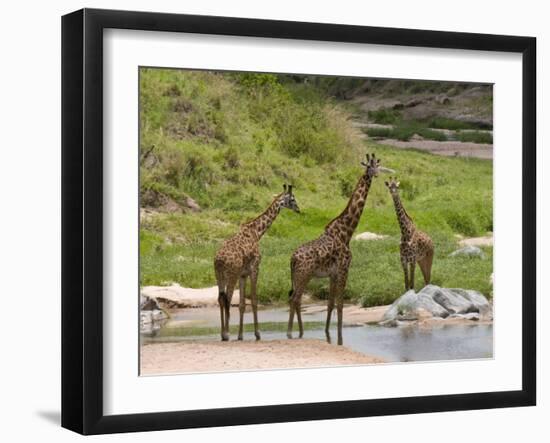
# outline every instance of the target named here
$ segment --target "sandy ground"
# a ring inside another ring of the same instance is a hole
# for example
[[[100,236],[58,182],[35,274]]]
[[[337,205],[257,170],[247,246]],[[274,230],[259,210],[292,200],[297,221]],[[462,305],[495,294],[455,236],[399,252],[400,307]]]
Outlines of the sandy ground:
[[[144,286],[141,291],[143,295],[154,298],[165,308],[193,308],[214,306],[218,306],[218,290],[217,286],[197,289],[182,287],[176,283],[169,286]]]
[[[367,323],[377,323],[381,321],[384,314],[390,305],[381,306],[366,308],[364,308],[358,305],[345,305],[343,311],[343,320],[345,325],[363,325]],[[326,305],[317,304],[315,305],[302,305],[302,311],[303,315],[311,314],[321,312],[326,312]]]
[[[152,375],[194,372],[215,372],[220,371],[319,367],[384,363],[382,359],[353,351],[343,346],[331,345],[322,340],[310,339],[297,339],[293,340],[253,341],[190,341],[174,343],[161,343],[147,344],[141,347],[141,375]]]
[[[178,284],[173,284],[169,286],[145,286],[141,289],[141,293],[146,296],[156,299],[162,308],[170,310],[173,309],[210,307],[218,306],[218,287],[216,286],[196,289],[183,287]],[[239,290],[235,289],[232,301],[232,306],[238,306],[239,302]],[[311,298],[310,294],[304,294],[302,299],[304,303],[310,302]]]

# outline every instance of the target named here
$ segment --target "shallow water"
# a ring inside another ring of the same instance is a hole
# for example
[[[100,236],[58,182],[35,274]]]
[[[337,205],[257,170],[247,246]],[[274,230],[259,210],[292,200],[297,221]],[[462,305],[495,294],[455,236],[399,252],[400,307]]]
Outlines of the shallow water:
[[[442,325],[431,328],[420,328],[416,326],[384,327],[375,325],[353,326],[344,326],[343,334],[345,346],[356,351],[378,357],[390,362],[424,361],[462,359],[493,358],[493,325],[480,325],[475,323],[463,325],[445,325],[443,320]],[[173,313],[171,318],[153,335],[143,335],[143,342],[164,342],[192,340],[219,340],[219,308],[182,309]],[[270,308],[259,310],[260,329],[263,340],[286,339],[286,326],[288,319],[288,308]],[[323,326],[326,316],[326,308],[312,313],[302,313],[305,329],[304,338],[314,338],[325,339]],[[244,340],[253,340],[254,336],[251,327],[253,320],[248,305],[244,319],[245,327]],[[232,327],[238,326],[239,314],[237,308],[232,308],[230,323]],[[334,343],[336,339],[336,322],[333,314],[331,334]],[[297,337],[297,325],[295,324],[294,336]],[[236,333],[232,333],[231,339],[236,339]]]

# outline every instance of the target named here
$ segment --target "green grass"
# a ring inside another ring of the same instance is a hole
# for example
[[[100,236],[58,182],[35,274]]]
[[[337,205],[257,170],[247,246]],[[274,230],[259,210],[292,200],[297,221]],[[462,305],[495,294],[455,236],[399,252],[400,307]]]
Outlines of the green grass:
[[[404,141],[409,141],[414,134],[418,134],[425,139],[440,141],[447,141],[449,138],[443,133],[424,126],[420,123],[416,123],[406,122],[392,128],[376,127],[372,128],[368,128],[364,131],[371,137],[376,138],[389,138]],[[493,144],[493,138],[491,133],[483,131],[464,131],[458,130],[455,134],[453,138],[462,142]]]
[[[433,128],[455,130],[459,130],[468,129],[472,130],[481,129],[492,129],[492,126],[479,123],[463,121],[444,117],[433,117],[424,121],[427,126]]]
[[[171,337],[188,337],[214,335],[218,335],[220,332],[220,327],[199,326],[186,326],[184,327],[169,327],[161,328],[156,338]],[[287,332],[287,322],[259,322],[258,325],[260,331],[281,332]],[[326,323],[319,321],[304,321],[303,324],[304,330],[317,330],[323,328]],[[243,326],[243,333],[249,333],[254,332],[254,325],[250,323],[245,323]],[[239,325],[230,325],[229,329],[230,334],[235,335],[238,333]]]
[[[411,122],[403,122],[392,128],[367,128],[365,132],[371,137],[377,137],[397,139],[397,140],[406,141],[410,140],[413,135],[417,134],[426,139],[441,141],[446,141],[447,139],[446,135],[442,132],[436,131],[426,127],[419,123]]]
[[[382,109],[368,111],[368,118],[375,123],[380,124],[386,124],[390,125],[398,123],[402,119],[400,111],[386,108],[380,108]]]
[[[378,124],[392,125],[394,127],[378,128],[368,128],[364,131],[371,137],[376,138],[390,138],[408,142],[415,133],[426,139],[440,141],[444,141],[448,140],[447,134],[433,129],[446,129],[456,131],[455,138],[460,141],[479,143],[492,143],[492,135],[479,129],[492,129],[492,127],[481,123],[469,122],[443,117],[433,117],[428,119],[414,120],[403,118],[402,111],[386,108],[369,111],[368,116],[369,120]],[[460,132],[463,130],[470,130],[467,132]]]
[[[488,132],[478,131],[470,131],[466,132],[456,132],[456,138],[463,142],[469,142],[478,143],[493,144],[493,138],[492,134]]]
[[[238,231],[240,224],[257,216],[272,200],[274,194],[281,192],[283,183],[293,183],[301,214],[283,210],[259,244],[263,255],[257,291],[261,302],[286,302],[290,285],[289,258],[298,246],[319,236],[327,223],[341,212],[363,169],[360,164],[366,152],[375,152],[385,166],[394,169],[401,182],[401,193],[405,207],[419,228],[432,236],[436,246],[433,273],[434,284],[475,289],[491,296],[492,248],[486,248],[486,260],[447,257],[457,246],[455,235],[482,235],[492,230],[492,163],[486,160],[441,157],[412,150],[400,150],[356,138],[345,109],[315,90],[287,85],[276,77],[261,78],[181,71],[145,70],[141,75],[141,152],[154,145],[153,160],[144,162],[140,168],[141,192],[152,189],[178,202],[189,195],[202,206],[201,213],[160,213],[142,221],[140,233],[140,285],[162,285],[174,282],[186,287],[215,286],[213,256],[224,240]],[[374,180],[357,232],[369,231],[389,235],[385,240],[367,242],[351,241],[353,257],[346,292],[346,298],[370,305],[390,303],[403,292],[403,278],[399,257],[399,230],[391,198],[384,184],[385,176],[381,175]],[[328,281],[313,280],[308,289],[317,297],[326,298]],[[422,275],[417,269],[417,288],[421,287]]]

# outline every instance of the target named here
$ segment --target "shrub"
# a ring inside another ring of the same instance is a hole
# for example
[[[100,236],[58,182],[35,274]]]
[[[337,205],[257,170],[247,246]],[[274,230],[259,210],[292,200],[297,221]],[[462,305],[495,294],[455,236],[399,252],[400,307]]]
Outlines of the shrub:
[[[365,131],[369,137],[373,137],[386,138],[392,137],[393,131],[391,128],[367,128]]]
[[[414,122],[402,122],[393,128],[367,128],[366,133],[371,137],[394,138],[403,141],[409,141],[414,134],[417,134],[424,138],[439,141],[444,141],[448,139],[445,134],[441,132],[432,130],[421,125],[421,124]]]
[[[349,152],[351,140],[345,130],[338,126],[338,122],[330,121],[329,116],[334,117],[334,112],[319,105],[309,105],[293,103],[279,109],[275,118],[275,130],[277,137],[277,146],[283,152],[293,157],[307,156],[313,159],[316,163],[320,164],[332,162]]]
[[[486,125],[482,123],[470,122],[453,119],[444,117],[434,117],[425,121],[428,127],[442,129],[456,130],[469,129],[492,129],[492,125]]]
[[[461,212],[455,211],[448,211],[444,216],[447,224],[450,226],[453,231],[467,236],[474,236],[479,233],[479,228],[475,221],[472,217],[471,214],[465,211]]]
[[[351,168],[344,171],[340,171],[336,174],[335,178],[337,179],[339,186],[341,195],[346,198],[349,198],[355,188],[359,175],[357,168]]]
[[[380,124],[396,124],[401,117],[401,113],[399,111],[386,108],[376,110],[368,111],[368,118],[375,123]]]
[[[458,140],[465,142],[492,144],[493,142],[493,138],[492,134],[488,132],[476,131],[469,131],[467,132],[458,132],[457,135]]]
[[[413,201],[419,193],[420,192],[418,187],[415,183],[410,181],[406,179],[401,179],[400,182],[400,191],[403,198],[409,201]]]

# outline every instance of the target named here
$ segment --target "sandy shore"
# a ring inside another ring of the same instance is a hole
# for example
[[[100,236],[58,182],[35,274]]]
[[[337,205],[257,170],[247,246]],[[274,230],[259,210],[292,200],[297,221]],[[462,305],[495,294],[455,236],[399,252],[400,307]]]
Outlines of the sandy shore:
[[[383,315],[391,305],[388,305],[364,308],[359,305],[350,304],[344,306],[343,313],[343,320],[345,325],[355,325],[374,324],[382,321]],[[303,315],[318,313],[326,313],[327,309],[326,305],[322,304],[316,304],[314,305],[303,305],[302,310]]]
[[[353,351],[343,346],[331,345],[322,340],[310,339],[296,339],[294,340],[252,341],[232,341],[228,342],[214,341],[191,341],[172,343],[161,343],[147,344],[141,347],[141,375],[149,375],[170,374],[192,372],[212,372],[219,371],[314,367],[318,367],[383,363],[382,359]]]

